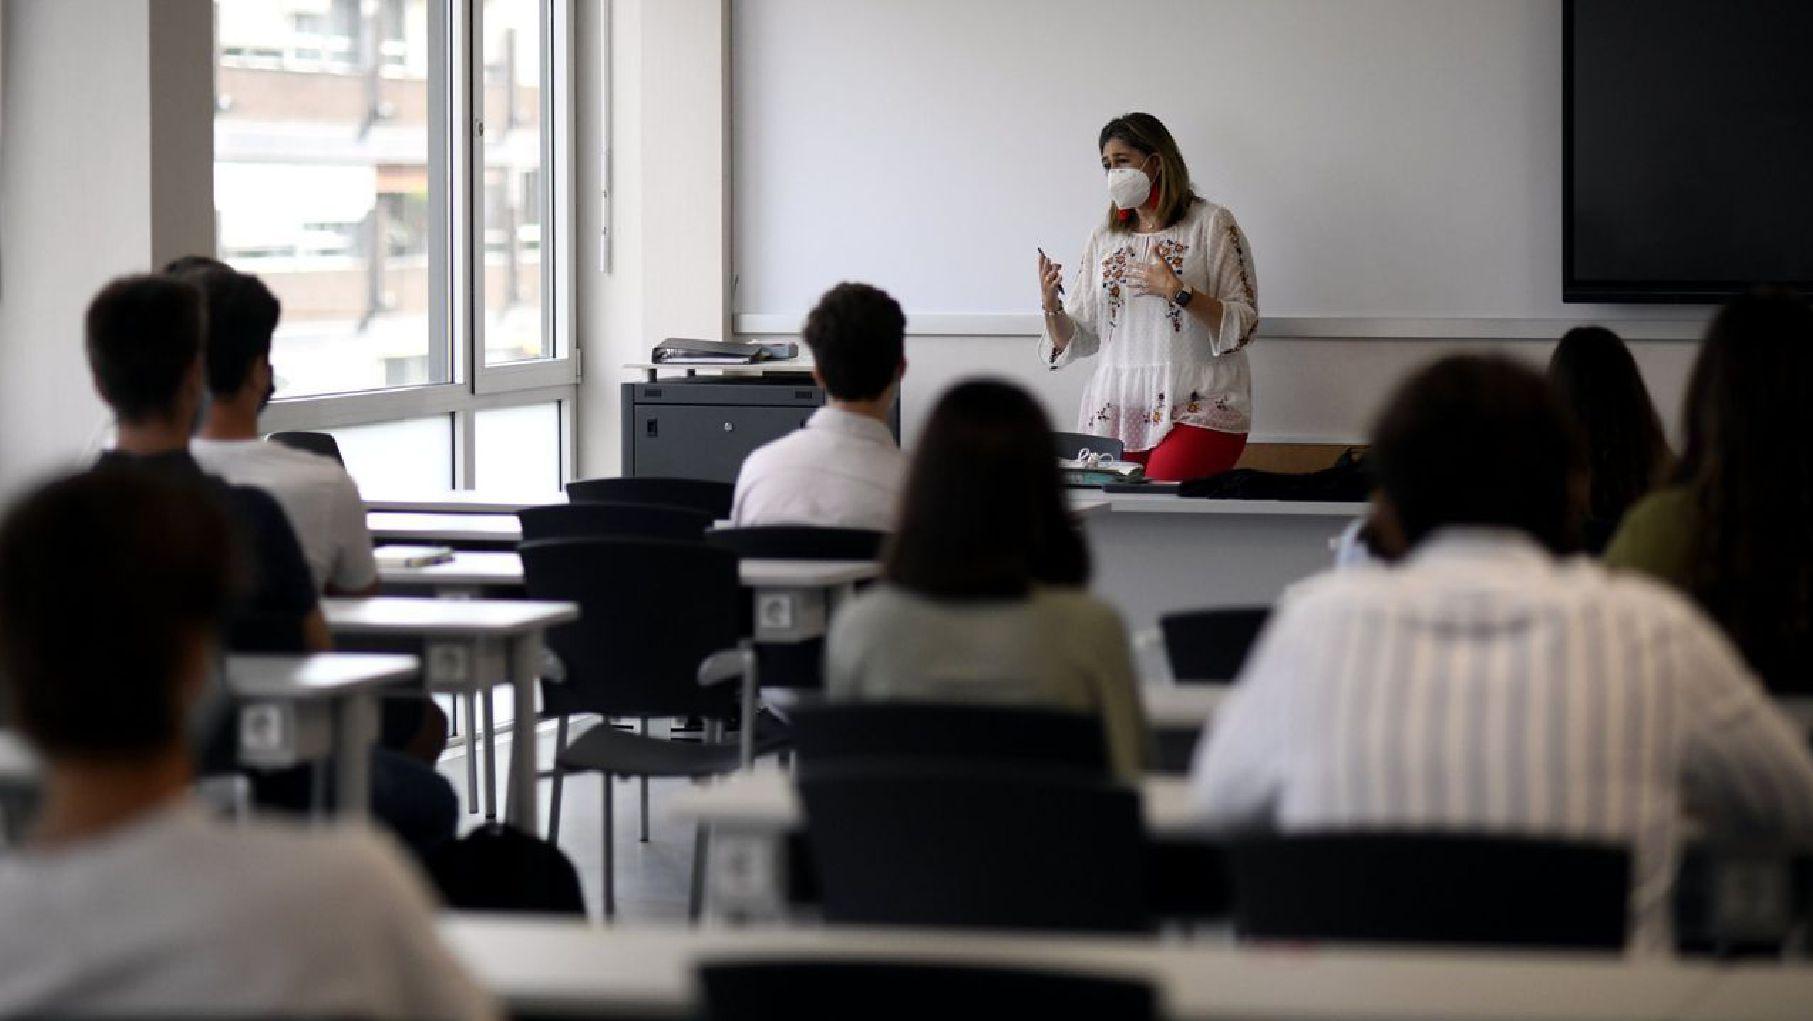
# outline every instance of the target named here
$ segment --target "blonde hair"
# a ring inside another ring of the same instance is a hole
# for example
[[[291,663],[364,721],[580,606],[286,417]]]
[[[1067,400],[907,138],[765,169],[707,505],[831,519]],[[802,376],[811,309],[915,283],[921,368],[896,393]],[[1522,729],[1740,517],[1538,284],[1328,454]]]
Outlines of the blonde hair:
[[[1132,112],[1113,119],[1102,128],[1098,138],[1098,152],[1115,138],[1146,156],[1156,155],[1159,161],[1157,216],[1162,229],[1174,226],[1199,199],[1192,191],[1188,169],[1173,136],[1158,118],[1148,113]],[[1129,232],[1137,225],[1134,211],[1117,209],[1111,202],[1108,210],[1107,227],[1110,231]]]

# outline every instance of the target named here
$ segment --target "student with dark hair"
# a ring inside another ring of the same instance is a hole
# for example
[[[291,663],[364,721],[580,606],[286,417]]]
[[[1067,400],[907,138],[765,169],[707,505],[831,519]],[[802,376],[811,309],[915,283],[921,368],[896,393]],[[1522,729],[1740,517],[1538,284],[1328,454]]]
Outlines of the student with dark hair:
[[[880,289],[861,283],[842,283],[825,294],[807,318],[802,337],[815,358],[814,376],[826,392],[827,404],[812,415],[804,427],[749,454],[736,482],[732,519],[736,525],[790,524],[888,531],[892,526],[905,460],[887,423],[904,370],[904,316],[897,302]]]
[[[836,699],[998,703],[1054,706],[1100,715],[1111,761],[1119,776],[1137,778],[1145,760],[1145,723],[1124,625],[1114,610],[1083,592],[1090,573],[1088,546],[1069,514],[1053,453],[1055,441],[1043,411],[1029,394],[1009,382],[977,381],[956,385],[941,398],[931,416],[911,466],[899,524],[887,551],[882,584],[851,601],[838,615],[827,639],[827,694]]]
[[[1689,381],[1684,412],[1685,448],[1676,483],[1634,506],[1607,552],[1607,564],[1644,571],[1689,594],[1726,630],[1753,668],[1774,691],[1813,694],[1813,445],[1813,309],[1804,298],[1768,289],[1730,301],[1711,322]]]
[[[1580,432],[1586,454],[1588,477],[1581,537],[1585,550],[1596,555],[1603,552],[1627,510],[1661,481],[1671,466],[1672,458],[1659,417],[1631,353],[1619,336],[1605,327],[1591,326],[1572,328],[1561,338],[1548,364],[1549,381]]]
[[[186,738],[215,667],[221,626],[236,596],[235,526],[214,490],[196,476],[115,462],[28,495],[0,525],[0,671],[8,714],[45,765],[44,803],[28,840],[0,862],[0,1014],[15,1015],[304,1015],[412,1018],[494,1017],[495,1008],[438,940],[429,891],[391,845],[365,829],[217,820],[187,792],[196,772]]]
[[[332,459],[259,440],[258,417],[276,390],[270,351],[282,310],[278,299],[260,279],[192,255],[174,263],[172,273],[198,285],[207,298],[209,329],[206,351],[206,380],[210,401],[199,432],[190,445],[193,454],[206,470],[238,485],[254,486],[271,494],[282,505],[301,544],[317,589],[335,595],[368,595],[377,592],[377,570],[363,500],[349,473]]]
[[[1690,813],[1712,832],[1813,834],[1813,755],[1715,626],[1685,599],[1644,579],[1615,575],[1584,557],[1557,557],[1573,546],[1573,492],[1584,457],[1552,389],[1540,375],[1507,359],[1457,355],[1418,372],[1396,392],[1375,427],[1371,455],[1378,472],[1375,524],[1405,556],[1396,566],[1356,566],[1310,579],[1287,591],[1197,754],[1195,781],[1200,812],[1212,824],[1293,830],[1418,829],[1538,835],[1628,844],[1632,851],[1630,934],[1633,947],[1661,951],[1670,947],[1668,909],[1683,816]]]

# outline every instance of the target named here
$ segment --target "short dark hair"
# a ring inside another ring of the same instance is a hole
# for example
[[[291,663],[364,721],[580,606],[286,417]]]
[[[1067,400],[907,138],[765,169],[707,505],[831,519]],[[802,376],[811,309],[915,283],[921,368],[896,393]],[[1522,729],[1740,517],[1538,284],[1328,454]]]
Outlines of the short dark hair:
[[[846,282],[829,289],[808,315],[803,332],[803,340],[811,351],[828,395],[834,398],[848,400],[870,400],[879,397],[895,379],[904,357],[905,317],[898,303],[889,294],[869,284]]]
[[[1087,545],[1070,514],[1057,466],[1056,442],[1043,409],[1025,389],[1005,381],[979,380],[958,384],[940,398],[919,441],[908,476],[897,530],[889,541],[883,576],[893,584],[925,595],[948,598],[1006,598],[1026,595],[1034,584],[1083,586],[1091,574]]]
[[[29,740],[48,756],[130,757],[166,748],[183,737],[182,707],[177,688],[186,655],[215,632],[228,607],[234,574],[231,524],[217,496],[201,482],[142,466],[110,465],[47,484],[22,500],[0,524],[0,671],[10,712]]]
[[[165,275],[129,275],[112,280],[92,299],[85,316],[85,347],[100,394],[123,422],[136,422],[173,413],[185,377],[202,353],[206,330],[206,315],[201,293],[192,283]]]
[[[214,257],[198,254],[189,254],[172,259],[163,266],[163,273],[179,276],[198,271],[215,270],[228,270],[232,267]]]
[[[1573,483],[1584,466],[1578,436],[1546,380],[1531,368],[1500,356],[1457,355],[1443,358],[1417,372],[1394,393],[1373,429],[1371,459],[1377,482],[1394,509],[1408,545],[1413,547],[1438,528],[1453,525],[1499,526],[1523,531],[1557,554],[1576,551],[1580,538]]]
[[[281,304],[271,290],[256,276],[239,272],[213,261],[191,256],[192,266],[170,272],[199,286],[207,302],[208,328],[205,357],[208,392],[218,398],[230,396],[242,388],[255,363],[269,356],[274,332],[281,316]]]

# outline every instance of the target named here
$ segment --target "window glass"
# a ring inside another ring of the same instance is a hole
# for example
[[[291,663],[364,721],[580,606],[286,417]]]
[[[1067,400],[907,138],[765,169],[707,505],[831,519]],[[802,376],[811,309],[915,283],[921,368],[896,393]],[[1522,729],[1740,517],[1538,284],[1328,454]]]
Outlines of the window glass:
[[[215,195],[220,259],[264,279],[284,305],[273,349],[279,397],[295,397],[452,381],[450,341],[432,337],[428,310],[439,285],[431,278],[430,251],[437,244],[429,211],[445,201],[442,187],[430,173],[430,56],[433,47],[428,0],[217,0],[217,84]]]
[[[475,488],[498,493],[557,493],[561,486],[561,435],[559,402],[482,410],[475,412]]]
[[[411,494],[448,490],[454,488],[452,415],[437,416],[325,430],[335,436],[346,466],[364,495]]]
[[[485,362],[491,365],[554,357],[551,339],[543,323],[543,174],[541,116],[542,93],[541,4],[538,0],[486,0],[482,9],[484,106],[482,223]]]

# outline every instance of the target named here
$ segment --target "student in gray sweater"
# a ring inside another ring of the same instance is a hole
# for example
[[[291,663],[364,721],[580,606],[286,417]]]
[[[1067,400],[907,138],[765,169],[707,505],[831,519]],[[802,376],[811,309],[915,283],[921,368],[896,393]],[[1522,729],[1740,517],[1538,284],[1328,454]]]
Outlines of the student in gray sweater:
[[[1055,462],[1055,443],[1045,413],[1026,391],[1011,383],[973,380],[950,389],[934,409],[909,470],[900,518],[886,555],[882,583],[847,604],[834,621],[827,641],[826,684],[831,699],[966,702],[1069,708],[1100,716],[1113,771],[1125,779],[1137,779],[1146,760],[1147,732],[1124,624],[1115,610],[1084,592],[1091,570],[1086,542],[1069,514]]]

